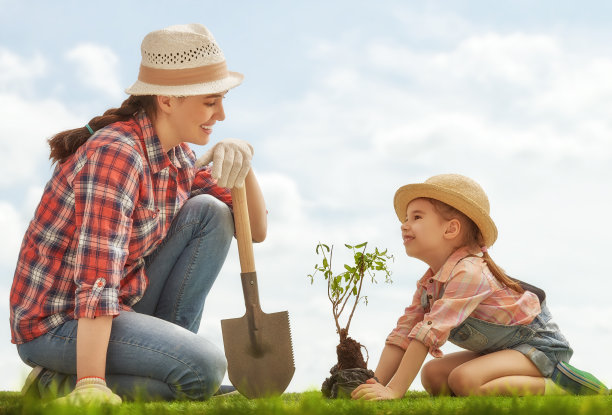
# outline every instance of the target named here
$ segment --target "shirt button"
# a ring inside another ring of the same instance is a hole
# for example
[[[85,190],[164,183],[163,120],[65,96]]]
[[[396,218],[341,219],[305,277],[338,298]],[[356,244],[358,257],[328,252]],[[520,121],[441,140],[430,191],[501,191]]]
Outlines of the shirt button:
[[[435,280],[431,279],[430,278],[429,283],[433,283],[434,281]]]
[[[432,321],[428,321],[427,324],[430,325],[432,324]]]
[[[428,299],[432,299],[434,297],[432,295],[428,295],[427,297]]]
[[[103,287],[103,285],[104,285],[102,281],[100,281],[97,283],[98,287]]]

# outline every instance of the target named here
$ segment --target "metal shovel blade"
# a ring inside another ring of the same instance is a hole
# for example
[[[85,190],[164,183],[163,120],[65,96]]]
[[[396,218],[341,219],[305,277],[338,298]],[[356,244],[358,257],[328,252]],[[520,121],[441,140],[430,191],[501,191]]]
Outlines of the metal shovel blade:
[[[241,268],[241,279],[246,311],[244,317],[222,320],[221,323],[225,353],[228,364],[228,375],[231,382],[241,394],[249,398],[267,397],[282,394],[289,384],[295,371],[288,313],[287,311],[266,314],[261,310],[255,266],[245,188],[232,188],[235,227]]]
[[[267,314],[260,311],[256,312],[257,328],[251,329],[247,310],[245,317],[221,320],[225,352],[228,363],[228,375],[231,382],[239,392],[248,398],[256,398],[274,396],[282,394],[290,383],[295,370],[291,340],[288,311]]]

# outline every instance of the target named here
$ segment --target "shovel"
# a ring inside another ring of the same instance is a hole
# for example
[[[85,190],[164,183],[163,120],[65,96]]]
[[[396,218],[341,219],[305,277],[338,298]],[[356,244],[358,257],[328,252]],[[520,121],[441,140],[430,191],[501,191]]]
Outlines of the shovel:
[[[225,353],[228,364],[228,375],[231,382],[238,391],[248,398],[268,397],[282,394],[289,384],[295,371],[288,312],[284,311],[268,314],[261,310],[259,297],[245,187],[233,188],[232,193],[235,227],[241,270],[241,277],[246,309],[245,315],[240,318],[226,319],[221,322]]]

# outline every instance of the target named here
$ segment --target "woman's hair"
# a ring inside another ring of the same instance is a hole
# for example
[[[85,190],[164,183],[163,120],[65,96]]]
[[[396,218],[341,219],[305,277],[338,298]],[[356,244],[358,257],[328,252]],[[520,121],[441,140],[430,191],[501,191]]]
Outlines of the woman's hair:
[[[477,226],[471,219],[461,212],[453,207],[445,203],[435,199],[425,198],[426,200],[430,201],[436,210],[445,220],[458,219],[461,223],[463,231],[463,238],[462,245],[472,245],[476,244],[481,248],[484,244],[482,234]],[[494,277],[501,283],[515,291],[521,293],[525,290],[515,281],[506,275],[506,273],[495,263],[487,252],[483,252],[483,259]]]
[[[98,130],[110,124],[120,121],[125,121],[134,116],[134,114],[144,109],[150,119],[154,119],[156,112],[156,106],[155,97],[151,95],[143,96],[131,96],[125,100],[119,108],[113,108],[106,111],[103,115],[94,117],[89,121],[88,125],[94,131]],[[75,129],[68,130],[58,133],[48,140],[51,149],[50,158],[53,162],[63,163],[70,156],[76,152],[78,148],[88,140],[91,134],[87,127],[83,126]]]

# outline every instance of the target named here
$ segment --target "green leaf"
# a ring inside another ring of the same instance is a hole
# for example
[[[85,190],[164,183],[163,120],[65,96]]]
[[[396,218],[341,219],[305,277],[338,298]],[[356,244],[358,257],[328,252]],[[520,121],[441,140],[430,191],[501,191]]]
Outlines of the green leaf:
[[[359,244],[353,247],[356,249],[358,249],[366,246],[367,244],[367,242],[362,242],[364,243]]]

